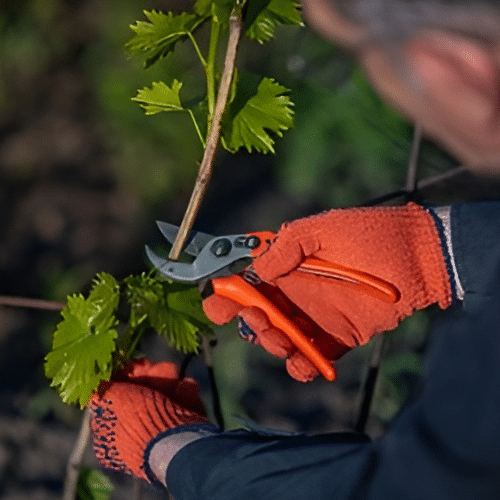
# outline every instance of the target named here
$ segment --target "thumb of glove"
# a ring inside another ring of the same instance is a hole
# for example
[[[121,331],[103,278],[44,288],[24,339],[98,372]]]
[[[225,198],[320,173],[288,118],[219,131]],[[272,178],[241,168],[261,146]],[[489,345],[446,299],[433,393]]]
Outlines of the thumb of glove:
[[[270,282],[298,267],[305,257],[312,255],[320,249],[321,245],[319,236],[313,231],[310,231],[308,218],[307,218],[288,223],[283,224],[269,248],[261,255],[253,260],[253,267],[259,277],[265,281]]]

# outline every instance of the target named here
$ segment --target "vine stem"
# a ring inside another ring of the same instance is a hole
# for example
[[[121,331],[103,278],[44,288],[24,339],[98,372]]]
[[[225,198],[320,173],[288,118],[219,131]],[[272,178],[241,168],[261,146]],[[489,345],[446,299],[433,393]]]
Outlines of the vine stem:
[[[62,500],[74,500],[76,496],[78,480],[85,450],[89,440],[90,430],[90,411],[87,407],[84,412],[80,429],[75,445],[69,459],[66,470]]]
[[[193,112],[191,109],[189,109],[187,110],[190,116],[193,123],[198,136],[203,147],[204,148],[206,147],[205,140],[202,134],[200,129]]]
[[[386,336],[381,334],[373,338],[373,350],[367,375],[364,386],[364,392],[361,403],[359,412],[358,419],[355,425],[356,432],[365,432],[365,430],[374,396],[379,371],[385,346]],[[414,129],[414,133],[407,167],[405,187],[404,191],[408,202],[415,196],[419,186],[417,182],[418,161],[422,136],[422,127],[417,123]]]
[[[190,31],[186,31],[185,33],[191,41],[197,55],[204,69],[206,70],[207,64],[207,62],[203,56],[199,47],[193,35]]]
[[[213,366],[212,351],[212,342],[204,336],[203,338],[203,348],[204,360],[207,367],[212,395],[213,406],[214,416],[217,423],[220,429],[223,430],[225,428],[223,415],[222,414],[219,393],[217,389],[217,385]]]
[[[177,260],[182,252],[182,248],[192,227],[212,173],[215,155],[219,141],[222,117],[228,101],[229,93],[234,72],[237,49],[242,29],[242,22],[241,15],[238,11],[234,10],[230,17],[228,42],[225,57],[224,66],[214,111],[202,160],[193,191],[173,245],[169,254],[169,259]]]

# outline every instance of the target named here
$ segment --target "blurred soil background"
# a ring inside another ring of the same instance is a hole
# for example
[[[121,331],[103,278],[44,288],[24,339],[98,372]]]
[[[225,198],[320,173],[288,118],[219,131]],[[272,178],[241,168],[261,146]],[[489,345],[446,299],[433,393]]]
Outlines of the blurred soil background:
[[[179,47],[175,54],[145,72],[139,60],[128,58],[122,47],[132,34],[129,25],[142,18],[142,9],[179,10],[192,3],[184,1],[4,0],[0,5],[0,295],[31,297],[63,302],[67,294],[86,291],[96,272],[106,271],[119,278],[148,269],[143,245],[160,243],[154,220],[180,223],[202,153],[188,117],[169,114],[148,117],[129,99],[150,82],[186,75],[185,93],[195,93],[201,84],[190,47]],[[295,128],[278,142],[276,156],[219,153],[214,175],[195,227],[216,234],[278,228],[282,222],[330,208],[355,205],[403,186],[412,133],[411,126],[380,102],[348,56],[329,46],[305,28],[285,28],[265,47],[245,41],[240,54],[239,67],[273,78],[290,88],[295,105]],[[54,312],[0,307],[0,498],[7,500],[51,500],[61,497],[65,467],[78,431],[81,411],[63,404],[44,378],[43,364],[59,314]],[[359,409],[359,397],[372,347],[368,345],[346,355],[337,365],[339,380],[333,384],[319,380],[304,386],[289,379],[281,362],[239,340],[233,324],[218,330],[218,344],[214,351],[216,375],[228,428],[242,425],[234,415],[244,415],[258,424],[284,430],[319,432],[353,429]],[[374,406],[367,430],[377,438],[418,385],[430,313],[420,314],[389,335]],[[486,185],[465,175],[423,192],[427,201],[498,197],[498,186]],[[419,178],[440,174],[455,166],[453,161],[429,143],[423,143]],[[159,339],[149,338],[141,348],[151,359],[183,359]],[[200,380],[208,411],[212,411],[204,362],[196,359],[188,371]],[[111,474],[116,489],[113,498],[134,498],[132,480]],[[145,486],[142,498],[162,498],[164,493]],[[89,449],[84,465],[98,467]]]

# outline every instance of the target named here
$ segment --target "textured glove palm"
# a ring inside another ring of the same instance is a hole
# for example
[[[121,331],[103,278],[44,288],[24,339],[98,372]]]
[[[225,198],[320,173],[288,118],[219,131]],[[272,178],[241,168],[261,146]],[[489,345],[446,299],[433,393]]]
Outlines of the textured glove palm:
[[[176,364],[165,362],[153,364],[144,358],[132,362],[123,370],[115,376],[113,380],[102,385],[99,393],[94,394],[89,403],[94,451],[98,460],[104,467],[148,480],[144,470],[144,453],[150,441],[163,431],[178,426],[195,423],[208,423],[200,398],[197,384],[194,379],[187,378],[180,380]]]
[[[436,302],[444,309],[451,303],[451,286],[438,232],[433,217],[421,207],[413,203],[398,207],[383,207],[334,210],[283,225],[267,252],[254,260],[253,267],[259,277],[266,282],[273,284],[319,327],[307,333],[332,362],[357,345],[367,343],[372,336],[395,328],[400,320]],[[283,333],[272,326],[263,312],[255,307],[246,308],[227,299],[213,295],[204,301],[205,312],[214,323],[223,324],[238,314],[256,335],[255,342],[276,356],[287,358],[287,369],[291,376],[301,381],[310,381],[319,373],[304,356],[298,352]],[[353,288],[343,286],[342,282],[328,277],[314,276],[295,270],[308,255],[371,274],[396,286],[401,296],[396,303],[388,303]]]

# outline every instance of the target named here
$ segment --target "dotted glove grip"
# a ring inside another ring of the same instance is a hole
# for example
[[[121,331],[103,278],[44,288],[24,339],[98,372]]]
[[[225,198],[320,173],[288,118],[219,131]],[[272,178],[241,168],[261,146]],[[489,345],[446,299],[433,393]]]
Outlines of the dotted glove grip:
[[[199,395],[198,387],[194,379],[179,380],[177,368],[173,363],[159,363],[153,364],[144,358],[131,363],[110,382],[103,384],[98,393],[94,394],[89,403],[94,453],[103,467],[148,480],[144,470],[144,453],[150,441],[165,430],[188,424],[199,423],[208,423]]]

